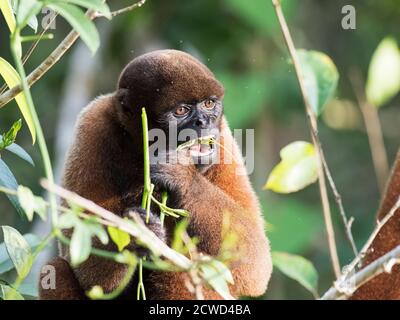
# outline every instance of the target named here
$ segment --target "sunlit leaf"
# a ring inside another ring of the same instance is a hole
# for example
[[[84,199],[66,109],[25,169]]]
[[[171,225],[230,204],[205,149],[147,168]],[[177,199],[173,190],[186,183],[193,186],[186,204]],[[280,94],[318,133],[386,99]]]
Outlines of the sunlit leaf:
[[[90,254],[91,248],[91,235],[87,231],[82,225],[77,225],[74,230],[71,240],[70,246],[71,264],[74,266],[76,266],[87,260]]]
[[[33,144],[35,143],[36,135],[36,131],[31,113],[25,96],[23,92],[20,92],[15,98],[21,112],[25,120],[26,121],[32,137]],[[0,74],[4,79],[7,85],[11,88],[15,86],[20,84],[20,78],[18,74],[14,68],[4,59],[0,57]]]
[[[263,189],[270,189],[279,193],[289,193],[298,191],[315,182],[318,178],[317,169],[317,159],[315,150],[313,145],[307,142],[299,141],[289,144],[280,151],[281,161],[272,171]]]
[[[207,281],[209,285],[225,299],[229,299],[230,293],[229,289],[228,284],[234,284],[232,275],[230,271],[222,262],[216,260],[212,260],[208,263],[203,264],[199,267],[202,273],[202,277]]]
[[[0,158],[0,186],[13,190],[17,190],[18,186],[18,184],[13,174],[4,161]],[[20,206],[18,199],[15,195],[6,194],[6,195],[17,211],[21,216],[24,216],[24,212],[22,208]]]
[[[129,234],[119,229],[114,227],[108,226],[107,229],[110,236],[112,240],[117,246],[119,251],[121,252],[130,242],[131,241],[130,236]]]
[[[35,196],[29,188],[23,186],[19,186],[17,192],[20,205],[24,210],[27,217],[29,221],[33,221],[33,216],[35,212],[43,219],[41,220],[46,220],[47,207],[45,201],[40,197]]]
[[[76,6],[65,3],[58,2],[48,4],[48,7],[56,11],[67,20],[70,24],[80,35],[80,36],[89,48],[94,55],[99,46],[100,42],[99,35],[93,22]]]
[[[3,14],[4,17],[8,27],[11,33],[14,32],[16,24],[15,18],[13,12],[12,6],[10,0],[1,0],[0,3],[0,9]],[[22,54],[22,52],[21,43],[18,44],[17,53],[20,58]]]
[[[312,108],[316,115],[320,115],[323,111],[326,104],[332,97],[336,89],[339,77],[337,69],[332,60],[328,56],[323,53],[315,51],[298,50],[297,51],[303,74],[308,100]]]
[[[14,267],[13,263],[7,252],[6,246],[4,242],[0,244],[0,274],[2,274],[9,271],[13,269]],[[39,237],[33,234],[24,234],[23,236],[24,238],[28,243],[31,248],[31,251],[34,251],[40,243],[41,241]]]
[[[92,245],[92,237],[97,237],[103,245],[107,244],[109,239],[106,231],[103,226],[91,218],[80,219],[77,213],[81,212],[81,208],[77,207],[78,212],[70,211],[61,215],[58,223],[58,227],[63,229],[68,228],[68,229],[73,228],[73,233],[71,239],[70,248],[71,261],[72,265],[76,266],[84,262],[89,257]]]
[[[287,276],[297,281],[298,282],[309,291],[316,297],[318,296],[317,290],[318,280],[318,274],[315,268],[311,262],[304,258],[300,256],[282,252],[272,252],[272,257],[273,265],[277,268],[283,273]]]
[[[22,29],[24,27],[28,24],[35,32],[37,32],[38,22],[36,16],[40,11],[43,6],[42,2],[35,0],[13,0],[12,3],[13,9],[15,13],[17,25]]]
[[[0,288],[1,298],[4,300],[24,300],[23,296],[16,290],[15,289],[11,287],[6,285],[0,284]]]
[[[24,237],[15,229],[9,226],[2,226],[3,233],[4,237],[4,241],[8,254],[12,261],[19,276],[22,278],[26,277],[30,270],[32,265],[32,256],[31,249],[28,243]]]
[[[32,28],[35,32],[36,34],[38,26],[38,21],[36,17],[36,15],[39,11],[37,12],[33,12],[33,14],[28,20],[28,26]],[[12,7],[15,14],[17,14],[17,0],[11,0]],[[35,10],[35,7],[32,8]],[[29,4],[33,4],[32,2]]]
[[[377,107],[384,105],[398,93],[400,89],[400,51],[394,38],[387,37],[379,44],[372,57],[369,68],[366,89],[367,98],[371,103]]]

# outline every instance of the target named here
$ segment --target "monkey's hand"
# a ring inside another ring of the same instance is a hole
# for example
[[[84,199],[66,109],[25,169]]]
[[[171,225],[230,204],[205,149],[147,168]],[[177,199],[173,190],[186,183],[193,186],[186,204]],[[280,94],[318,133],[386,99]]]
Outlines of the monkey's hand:
[[[158,238],[165,242],[166,240],[166,232],[164,228],[161,223],[159,216],[151,212],[150,211],[149,221],[146,225],[150,230],[156,234]],[[146,221],[146,211],[139,207],[131,207],[133,208],[128,208],[124,211],[123,216],[128,218],[132,220],[136,214],[144,221]],[[135,252],[139,257],[148,256],[150,251],[138,244],[135,239],[132,239],[131,243],[129,244],[127,249]]]
[[[169,196],[176,196],[179,200],[186,195],[198,173],[195,166],[192,161],[192,159],[181,152],[172,152],[165,157],[159,160],[156,164],[152,165],[150,169],[151,181],[154,183],[156,191],[162,191],[166,190],[169,194]]]

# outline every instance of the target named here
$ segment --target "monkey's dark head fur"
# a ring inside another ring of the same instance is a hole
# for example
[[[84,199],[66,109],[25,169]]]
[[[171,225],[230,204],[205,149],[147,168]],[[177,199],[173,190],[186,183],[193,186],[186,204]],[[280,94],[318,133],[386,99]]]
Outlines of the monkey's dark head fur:
[[[219,100],[222,100],[224,93],[224,88],[207,67],[187,53],[175,50],[158,50],[140,56],[131,61],[122,72],[119,81],[116,96],[124,113],[135,115],[140,115],[141,108],[145,107],[149,117],[149,123],[151,128],[151,122],[158,117],[163,117],[166,111],[176,107],[181,103],[195,103],[210,97],[214,97]]]
[[[129,63],[122,72],[118,84],[117,92],[114,97],[119,121],[123,128],[130,133],[131,141],[135,144],[142,140],[141,123],[141,109],[146,108],[149,129],[161,129],[164,133],[166,145],[159,148],[154,155],[166,154],[175,149],[178,145],[191,140],[196,141],[201,137],[205,140],[210,137],[218,139],[223,112],[222,101],[224,90],[221,84],[207,67],[187,53],[174,50],[160,50],[145,54],[136,58]],[[184,152],[192,157],[198,168],[205,169],[216,159],[216,145],[209,143],[198,143],[186,148]]]

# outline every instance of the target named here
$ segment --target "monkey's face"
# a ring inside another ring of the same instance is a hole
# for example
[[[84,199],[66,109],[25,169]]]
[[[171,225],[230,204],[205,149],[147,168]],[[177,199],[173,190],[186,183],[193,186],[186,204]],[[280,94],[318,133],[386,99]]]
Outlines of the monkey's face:
[[[218,138],[223,108],[221,103],[224,93],[224,88],[207,67],[193,57],[186,53],[174,50],[159,50],[138,57],[129,63],[122,73],[119,82],[116,97],[119,102],[119,117],[125,128],[130,132],[135,141],[141,146],[140,121],[141,108],[146,108],[149,124],[149,129],[159,129],[159,133],[154,140],[159,140],[158,149],[176,150],[184,142],[192,141],[189,147],[181,147],[181,151],[185,150],[193,159],[200,169],[210,165],[215,157],[216,144],[210,143],[205,143],[205,137],[212,137],[215,142]],[[160,138],[161,132],[165,134],[165,139]]]
[[[217,153],[217,146],[219,138],[219,133],[221,118],[223,111],[222,102],[215,96],[210,96],[200,101],[184,102],[178,104],[163,116],[170,121],[168,131],[176,133],[176,142],[169,141],[169,146],[175,146],[181,152],[185,152],[187,156],[190,156],[199,169],[204,169],[214,163]],[[170,139],[174,139],[174,135],[169,134]]]

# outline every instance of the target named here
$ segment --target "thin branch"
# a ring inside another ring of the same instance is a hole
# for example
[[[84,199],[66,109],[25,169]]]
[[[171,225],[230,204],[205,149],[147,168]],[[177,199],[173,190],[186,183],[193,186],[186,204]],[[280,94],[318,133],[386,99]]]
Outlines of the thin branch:
[[[321,300],[346,299],[352,295],[356,290],[369,281],[380,274],[385,273],[390,273],[393,266],[400,263],[400,246],[396,247],[383,256],[377,259],[373,262],[361,270],[351,277],[340,283],[333,286],[322,296]]]
[[[376,237],[384,225],[393,217],[396,212],[400,207],[400,197],[399,195],[398,199],[394,205],[381,221],[377,221],[377,224],[375,228],[368,239],[359,253],[356,257],[346,268],[349,271],[346,273],[352,272],[363,258],[364,258]]]
[[[355,95],[363,117],[371,151],[374,167],[379,189],[382,195],[389,172],[389,168],[386,150],[381,126],[378,113],[377,108],[368,101],[366,97],[362,77],[358,70],[352,70],[349,76]]]
[[[355,256],[359,255],[358,254],[357,248],[352,234],[351,227],[354,220],[353,216],[352,218],[348,219],[343,205],[341,196],[337,189],[336,185],[335,184],[324,154],[322,154],[322,160],[326,175],[338,206],[339,210],[345,229],[345,233],[348,240]]]
[[[331,215],[328,195],[326,186],[325,177],[322,160],[323,158],[323,152],[321,146],[320,140],[318,136],[316,115],[313,112],[307,97],[303,74],[301,68],[301,67],[291,35],[281,7],[280,0],[272,0],[279,23],[294,66],[304,103],[309,122],[312,139],[317,152],[317,166],[319,181],[319,187],[321,198],[326,229],[327,232],[330,255],[334,272],[337,278],[340,276],[340,265],[336,245],[335,237]]]
[[[79,37],[78,31],[72,30],[49,56],[34,70],[27,76],[27,81],[29,88],[42,77],[48,70],[54,66],[68,50]],[[17,85],[4,93],[0,95],[0,108],[4,107],[11,100],[22,91],[21,85]],[[142,0],[135,4],[120,10],[114,11],[114,16],[121,14],[139,7],[143,5],[146,2]],[[90,10],[85,14],[92,20],[98,17],[97,12]]]
[[[142,6],[145,4],[146,0],[142,0],[134,4],[111,12],[111,16],[114,17],[123,13],[127,12],[132,11],[132,10]],[[103,17],[104,15],[97,13],[95,17],[95,18],[99,17]]]

